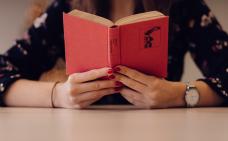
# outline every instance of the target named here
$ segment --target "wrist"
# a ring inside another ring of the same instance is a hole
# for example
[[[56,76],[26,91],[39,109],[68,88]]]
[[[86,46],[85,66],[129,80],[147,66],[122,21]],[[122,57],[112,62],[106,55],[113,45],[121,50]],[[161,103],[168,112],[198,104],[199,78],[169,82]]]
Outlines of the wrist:
[[[173,95],[174,93],[175,97],[174,103],[175,107],[185,107],[186,103],[185,104],[185,100],[184,96],[185,98],[186,85],[184,83],[180,82],[171,82],[173,83],[172,86],[172,90],[174,90]]]
[[[61,95],[63,91],[62,88],[63,90],[62,86],[63,88],[63,84],[61,82],[57,82],[57,83],[53,89],[53,94],[52,92],[53,97],[52,95],[53,100],[52,98],[53,106],[53,107],[58,108],[62,107],[61,106]]]

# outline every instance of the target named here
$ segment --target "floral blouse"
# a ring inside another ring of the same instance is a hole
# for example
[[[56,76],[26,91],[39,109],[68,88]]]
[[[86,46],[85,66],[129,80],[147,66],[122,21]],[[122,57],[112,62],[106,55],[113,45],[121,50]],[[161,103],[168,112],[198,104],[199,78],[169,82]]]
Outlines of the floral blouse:
[[[205,77],[197,81],[203,81],[209,85],[216,93],[227,101],[228,101],[228,35],[223,30],[213,14],[203,0],[180,0],[172,4],[169,14],[170,18],[169,53],[168,75],[167,79],[171,81],[179,81],[182,75],[183,69],[184,55],[188,50],[195,62]],[[34,25],[30,27],[22,38],[15,41],[15,44],[5,53],[0,56],[0,105],[4,106],[4,95],[13,82],[20,79],[38,80],[41,74],[54,66],[58,58],[65,58],[64,46],[62,12],[69,12],[71,8],[69,0],[55,0],[44,13],[34,21]]]

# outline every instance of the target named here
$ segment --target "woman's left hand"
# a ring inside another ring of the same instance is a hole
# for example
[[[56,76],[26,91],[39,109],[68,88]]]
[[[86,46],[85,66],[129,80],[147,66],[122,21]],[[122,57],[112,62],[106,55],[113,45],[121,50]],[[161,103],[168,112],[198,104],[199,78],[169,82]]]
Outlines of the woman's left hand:
[[[186,88],[185,84],[184,84],[180,82],[172,82],[153,76],[147,75],[133,69],[123,66],[118,66],[114,69],[116,73],[115,76],[116,76],[116,80],[122,83],[126,87],[123,87],[120,91],[121,95],[129,101],[129,102],[138,107],[145,108],[163,108],[180,107],[184,106],[184,93]]]

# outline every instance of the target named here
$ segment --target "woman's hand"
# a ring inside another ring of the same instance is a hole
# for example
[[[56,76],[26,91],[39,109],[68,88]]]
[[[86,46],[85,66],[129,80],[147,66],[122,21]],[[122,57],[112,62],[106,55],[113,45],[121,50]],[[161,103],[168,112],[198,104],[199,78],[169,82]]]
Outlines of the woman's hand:
[[[163,79],[158,78],[154,76],[150,76],[129,68],[124,66],[119,66],[114,69],[116,73],[115,75],[117,80],[127,86],[120,90],[121,95],[124,97],[131,103],[138,107],[145,108],[160,108],[179,107],[184,106],[184,93],[186,88],[185,84],[183,84],[179,82],[170,82]]]
[[[85,108],[101,98],[106,95],[114,94],[120,92],[115,88],[119,87],[118,83],[114,80],[114,77],[112,69],[108,68],[104,68],[100,69],[97,69],[82,73],[77,73],[70,75],[68,79],[65,83],[58,83],[54,91],[54,107],[71,108],[76,108],[78,109]],[[96,80],[103,77],[107,77],[110,79],[102,80]]]

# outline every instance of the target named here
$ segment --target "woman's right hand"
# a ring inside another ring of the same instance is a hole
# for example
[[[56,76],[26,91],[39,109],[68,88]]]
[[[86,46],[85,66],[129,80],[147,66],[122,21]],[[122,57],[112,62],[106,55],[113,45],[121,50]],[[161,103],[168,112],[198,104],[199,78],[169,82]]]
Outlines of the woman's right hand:
[[[69,76],[67,81],[63,83],[58,83],[55,88],[53,96],[54,104],[55,107],[79,109],[85,108],[101,98],[106,95],[110,95],[119,92],[119,87],[121,87],[121,83],[115,81],[112,69],[108,68],[103,68],[101,69],[97,69],[86,72],[80,73],[76,73]],[[109,79],[107,80],[96,80],[103,77],[107,77]]]

